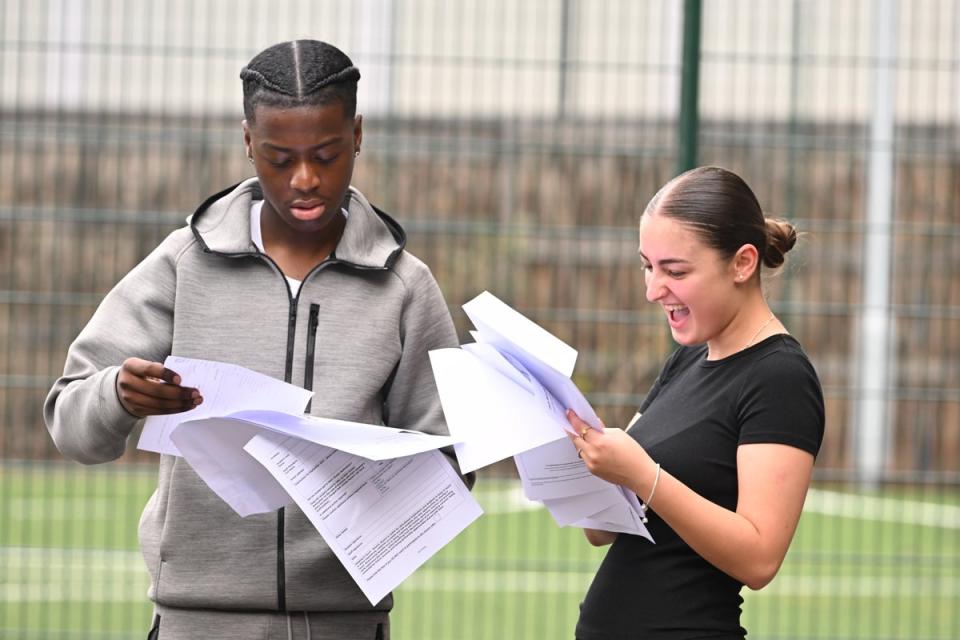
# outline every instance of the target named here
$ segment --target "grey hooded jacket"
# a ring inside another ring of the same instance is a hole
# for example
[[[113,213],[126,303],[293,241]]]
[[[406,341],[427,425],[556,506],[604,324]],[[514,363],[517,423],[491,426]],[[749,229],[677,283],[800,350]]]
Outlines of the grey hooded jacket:
[[[66,457],[88,464],[106,462],[122,455],[137,420],[121,406],[114,386],[119,366],[128,356],[161,362],[170,354],[232,363],[314,390],[311,413],[325,417],[414,429],[436,434],[447,434],[427,350],[457,345],[457,336],[441,292],[427,266],[404,250],[405,235],[397,223],[370,205],[362,194],[351,188],[345,230],[334,254],[307,275],[297,296],[291,296],[283,273],[250,241],[249,212],[252,200],[263,198],[255,178],[208,198],[184,227],[175,231],[113,288],[69,349],[63,375],[55,382],[45,402],[44,417],[55,444]],[[140,519],[140,543],[151,576],[150,599],[170,607],[260,611],[372,611],[371,605],[301,511],[293,505],[274,513],[240,518],[206,486],[182,458],[164,455],[160,460],[158,484]],[[390,610],[393,596],[387,596],[374,609]]]

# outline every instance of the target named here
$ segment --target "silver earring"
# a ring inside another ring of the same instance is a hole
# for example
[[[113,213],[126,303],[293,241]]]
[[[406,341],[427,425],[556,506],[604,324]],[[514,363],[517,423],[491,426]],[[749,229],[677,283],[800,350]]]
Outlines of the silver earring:
[[[355,157],[359,157],[360,153],[360,150],[358,149],[356,150],[355,151]]]
[[[252,164],[254,163],[254,160],[252,156],[246,156],[248,157],[248,161]]]

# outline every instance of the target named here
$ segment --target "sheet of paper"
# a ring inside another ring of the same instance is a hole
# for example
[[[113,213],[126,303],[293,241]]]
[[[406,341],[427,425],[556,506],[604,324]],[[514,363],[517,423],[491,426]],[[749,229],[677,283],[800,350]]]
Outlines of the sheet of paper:
[[[260,513],[268,513],[294,502],[283,486],[256,460],[245,451],[244,447],[253,437],[267,430],[256,424],[224,417],[214,417],[184,422],[175,427],[171,434],[171,438],[183,457],[206,484],[242,517]]]
[[[487,291],[463,305],[477,329],[473,334],[478,342],[457,348],[430,351],[431,364],[450,433],[462,442],[455,449],[462,471],[470,471],[558,439],[571,429],[565,412],[570,407],[595,429],[602,430],[602,424],[593,409],[568,376],[575,362],[576,351],[500,301]]]
[[[475,327],[488,334],[498,347],[500,340],[522,348],[526,352],[567,377],[571,377],[578,353],[571,347],[488,292],[485,291],[463,305],[463,309]]]
[[[538,387],[551,396],[564,410],[573,409],[581,419],[596,430],[602,431],[603,427],[601,422],[595,411],[571,379],[558,372],[535,358],[521,352],[515,353],[504,353],[504,358],[508,361],[526,377],[536,384],[534,388]],[[565,429],[570,429],[569,423]]]
[[[300,439],[269,432],[252,437],[245,449],[269,471],[299,505],[372,604],[376,604],[427,560],[482,514],[481,508],[441,453],[434,451],[383,461],[373,461]]]
[[[594,515],[599,514],[623,502],[622,496],[614,485],[607,484],[605,488],[599,491],[558,498],[546,499],[541,501],[558,525],[563,527],[570,526]]]
[[[480,342],[461,344],[461,349],[466,350],[492,369],[504,376],[533,395],[532,381],[528,375],[518,369],[492,345]],[[480,336],[477,332],[471,332],[476,339]]]
[[[561,498],[605,490],[613,485],[590,473],[583,460],[578,457],[576,447],[568,438],[564,438],[515,455],[514,458],[526,497],[537,502],[546,499]],[[581,513],[580,517],[595,513],[598,509]]]
[[[198,475],[241,516],[272,511],[292,502],[283,487],[242,448],[258,433],[274,432],[300,438],[374,460],[380,460],[407,456],[451,445],[453,438],[381,426],[270,411],[242,411],[231,415],[186,421],[176,426],[171,433],[171,440]]]
[[[651,542],[655,542],[642,521],[639,500],[635,495],[622,487],[617,487],[621,492],[622,500],[613,506],[591,516],[575,522],[571,526],[582,528],[587,528],[642,536]]]
[[[412,430],[333,419],[303,414],[290,414],[276,411],[248,410],[229,414],[230,419],[250,423],[272,431],[296,437],[373,460],[380,460],[408,456],[452,445],[457,441],[449,436],[433,435]]]
[[[530,449],[566,437],[565,432],[569,425],[564,416],[564,409],[548,396],[537,396],[501,374],[467,351],[455,348],[432,350],[429,355],[449,431],[458,442],[454,447],[462,472],[469,472]]]
[[[303,413],[312,396],[312,392],[237,365],[212,361],[170,356],[165,360],[164,365],[181,376],[181,385],[198,388],[204,400],[201,405],[187,412],[164,416],[151,416],[146,419],[138,445],[140,449],[164,454],[181,455],[170,437],[172,430],[181,422],[201,418],[221,416],[248,409],[264,409],[297,414]]]
[[[476,329],[472,334],[477,342],[494,347],[507,360],[527,377],[531,376],[566,408],[573,409],[585,422],[600,430],[601,423],[593,408],[570,378],[576,361],[577,351],[488,292],[484,292],[462,306]]]
[[[585,526],[649,536],[641,520],[638,501],[634,495],[591,474],[577,455],[576,448],[565,435],[571,430],[565,410],[572,409],[595,430],[603,431],[601,420],[570,377],[576,361],[576,351],[486,291],[462,306],[476,329],[470,333],[477,343],[429,352],[449,432],[461,442],[454,446],[462,471],[471,471],[513,455],[527,498],[543,502],[560,525]]]
[[[585,464],[577,455],[575,445],[565,438],[514,456],[525,494],[530,499],[542,502],[559,526],[573,526],[636,534],[652,539],[642,521],[640,503],[635,494],[622,487],[610,483],[590,473]]]

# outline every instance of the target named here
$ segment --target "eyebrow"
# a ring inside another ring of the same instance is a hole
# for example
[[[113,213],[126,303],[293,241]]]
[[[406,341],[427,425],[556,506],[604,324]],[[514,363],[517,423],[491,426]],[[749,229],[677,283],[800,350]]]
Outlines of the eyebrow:
[[[665,266],[677,264],[693,264],[688,260],[677,258],[665,258],[657,262],[657,266]],[[638,249],[638,253],[645,262],[651,262],[643,253],[643,252]]]
[[[262,141],[260,145],[275,151],[282,152],[289,152],[293,151],[292,149],[271,143],[267,141]],[[343,140],[343,136],[338,136],[328,140],[309,148],[313,150],[324,148]]]

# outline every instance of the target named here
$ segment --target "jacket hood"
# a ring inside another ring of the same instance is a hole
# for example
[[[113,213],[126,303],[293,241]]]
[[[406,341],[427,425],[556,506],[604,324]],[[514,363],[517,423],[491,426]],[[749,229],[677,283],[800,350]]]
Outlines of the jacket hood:
[[[251,239],[249,214],[252,201],[264,198],[257,178],[251,178],[211,196],[187,219],[197,240],[206,252],[235,256],[260,253]],[[349,215],[341,238],[331,258],[337,261],[359,267],[379,269],[390,268],[405,247],[406,235],[401,226],[387,214],[373,206],[360,191],[350,186],[345,207]]]

